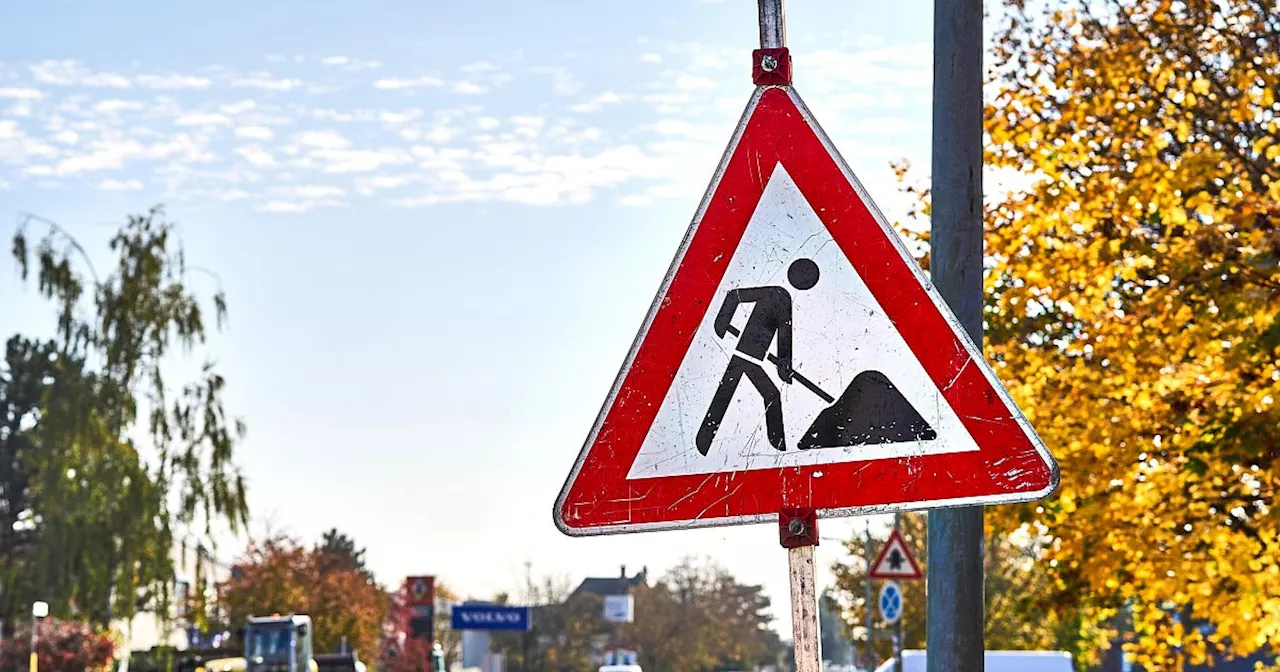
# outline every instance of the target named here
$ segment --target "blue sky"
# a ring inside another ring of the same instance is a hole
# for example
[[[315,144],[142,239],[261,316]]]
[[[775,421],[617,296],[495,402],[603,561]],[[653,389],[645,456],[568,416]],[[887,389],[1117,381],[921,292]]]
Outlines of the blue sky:
[[[0,4],[0,223],[28,211],[57,221],[96,250],[126,215],[162,201],[181,228],[191,262],[216,270],[230,300],[231,324],[208,349],[230,381],[229,404],[250,426],[241,451],[255,516],[308,539],[335,525],[368,546],[371,565],[388,584],[409,573],[432,573],[467,594],[482,597],[514,587],[527,559],[537,572],[609,576],[623,563],[659,572],[687,554],[712,556],[746,581],[766,584],[786,627],[786,559],[770,526],[589,539],[565,539],[551,523],[550,509],[751,92],[749,56],[757,41],[754,1],[565,2],[345,3],[322,1],[187,3],[118,1]],[[889,161],[909,158],[925,178],[928,164],[931,4],[918,0],[874,4],[814,0],[790,3],[788,25],[798,90],[889,216],[903,212]],[[0,272],[0,334],[46,329],[48,309],[9,272]],[[824,522],[823,536],[845,536],[855,522]],[[840,556],[830,541],[819,550],[823,565]]]

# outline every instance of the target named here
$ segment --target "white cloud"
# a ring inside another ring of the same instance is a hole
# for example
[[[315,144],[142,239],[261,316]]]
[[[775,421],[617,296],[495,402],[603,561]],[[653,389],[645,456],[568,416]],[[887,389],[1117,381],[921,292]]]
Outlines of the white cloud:
[[[516,127],[515,134],[531,137],[537,136],[545,124],[546,118],[530,116],[515,116],[511,118],[512,124]]]
[[[305,213],[314,207],[312,203],[298,202],[293,202],[278,200],[270,200],[258,207],[259,211],[271,213]]]
[[[150,88],[163,90],[184,89],[205,89],[211,86],[212,81],[204,77],[174,74],[160,75],[147,74],[138,76],[136,80],[139,85]]]
[[[676,78],[674,83],[676,88],[683,91],[703,91],[716,88],[717,84],[715,80],[703,76],[687,75],[683,75]]]
[[[236,188],[234,189],[227,190],[218,194],[218,199],[225,201],[234,201],[252,198],[252,194],[242,189]]]
[[[235,103],[219,105],[219,110],[224,113],[230,115],[241,115],[257,108],[257,104],[254,100],[246,99]]]
[[[142,182],[137,180],[131,180],[123,181],[115,179],[105,179],[98,184],[98,189],[106,191],[126,191],[139,190],[143,188]]]
[[[251,73],[251,75],[231,78],[232,87],[253,88],[276,91],[288,91],[302,87],[304,83],[300,79],[275,77],[267,73]]]
[[[243,126],[235,129],[234,133],[237,138],[257,140],[270,140],[274,135],[274,131],[269,128],[261,126]]]
[[[386,166],[408,163],[412,159],[404,150],[396,149],[383,149],[361,150],[340,149],[342,150],[321,150],[311,155],[323,163],[322,172],[334,174],[368,172],[378,170]]]
[[[357,179],[356,188],[359,193],[366,196],[374,195],[378,190],[386,190],[397,189],[422,180],[422,176],[414,175],[381,175],[372,177]]]
[[[107,99],[95,103],[91,109],[96,113],[105,114],[112,114],[124,111],[138,111],[144,109],[143,103],[135,101],[129,101],[118,99]]]
[[[423,113],[423,110],[416,108],[400,112],[381,111],[378,116],[379,121],[385,124],[395,126],[405,124],[421,117]]]
[[[696,69],[712,69],[721,70],[729,67],[730,63],[724,56],[718,53],[712,53],[702,52],[694,55],[690,65]]]
[[[375,88],[394,90],[415,88],[443,86],[444,82],[437,78],[426,76],[414,79],[392,78],[377,80],[374,84]]]
[[[90,172],[98,172],[122,169],[128,162],[139,160],[161,161],[166,159],[185,163],[206,162],[215,158],[205,147],[205,141],[184,133],[177,134],[160,141],[147,144],[123,136],[117,131],[90,142],[83,144],[83,150],[79,153],[65,156],[52,165],[29,166],[24,170],[27,174],[49,176],[67,176]],[[58,155],[57,150],[44,155]]]
[[[320,60],[320,64],[331,67],[337,67],[349,71],[357,71],[375,69],[379,68],[382,64],[376,61],[366,61],[342,56],[325,57]]]
[[[263,168],[275,166],[277,162],[273,156],[258,145],[246,145],[237,148],[234,152],[250,164],[256,167]]]
[[[229,125],[233,122],[226,116],[221,114],[207,113],[188,113],[180,116],[174,120],[174,124],[180,126],[194,126],[207,127],[225,125]]]
[[[533,68],[532,72],[540,74],[546,74],[551,75],[553,82],[553,90],[560,95],[572,95],[578,93],[582,87],[582,83],[570,72],[564,67],[557,66],[555,67],[547,67]]]
[[[30,66],[31,74],[38,82],[63,86],[77,85],[88,87],[113,88],[128,88],[132,85],[129,80],[123,76],[113,73],[94,73],[73,60],[46,60]]]
[[[273,213],[296,214],[308,212],[319,207],[343,207],[347,203],[340,198],[346,195],[346,190],[338,187],[314,185],[281,187],[270,190],[274,197],[257,207],[259,211]]]
[[[99,73],[75,61],[48,61],[18,77],[7,77],[0,91],[0,179],[25,173],[43,179],[92,174],[91,187],[107,180],[164,189],[164,198],[241,201],[266,212],[306,212],[344,205],[352,193],[409,206],[456,202],[579,203],[603,197],[620,206],[636,207],[668,198],[694,198],[704,187],[745,99],[729,70],[741,55],[718,47],[653,43],[637,50],[641,62],[663,64],[641,68],[641,79],[616,90],[587,90],[567,66],[512,69],[534,76],[530,98],[517,108],[536,114],[499,115],[465,94],[494,93],[509,77],[506,62],[478,61],[460,67],[447,76],[381,77],[343,74],[369,64],[348,56],[306,57],[300,62],[326,67],[326,82],[412,92],[437,90],[465,95],[443,99],[469,104],[450,107],[429,96],[419,96],[412,106],[380,108],[360,100],[332,98],[316,106],[303,80],[264,72],[194,71],[204,75]],[[805,67],[814,80],[817,115],[838,135],[876,136],[875,156],[890,151],[897,136],[918,132],[918,117],[905,114],[926,93],[930,61],[906,48],[880,46],[854,51],[826,50]],[[141,87],[151,100],[120,100],[125,91],[61,89],[65,85]],[[625,105],[635,114],[582,116]],[[157,118],[170,122],[150,129],[140,123]],[[276,94],[230,89],[226,86],[258,88]],[[872,114],[846,114],[853,108],[872,109]],[[39,140],[25,134],[41,128]]]
[[[598,111],[606,105],[619,103],[623,100],[622,96],[611,91],[607,91],[593,97],[582,103],[568,107],[572,111],[582,113],[588,113]]]
[[[271,194],[289,198],[310,199],[321,199],[345,196],[347,191],[341,187],[316,185],[303,185],[282,187],[271,190]]]
[[[0,99],[12,99],[30,101],[41,100],[44,96],[42,91],[32,88],[0,88]]]
[[[927,89],[931,84],[931,52],[928,43],[889,46],[850,52],[826,48],[805,55],[805,71],[811,71],[815,87],[823,91],[859,89],[875,86],[889,87],[900,92],[907,89]]]
[[[2,180],[0,180],[0,190],[5,190],[9,189],[11,185],[7,182]]]
[[[5,163],[17,165],[24,165],[34,158],[50,158],[58,155],[59,150],[45,142],[27,135],[17,121],[10,119],[0,119],[0,163]]]
[[[349,147],[352,143],[335,130],[323,130],[321,131],[309,131],[297,134],[294,138],[298,144],[323,150],[343,149]]]
[[[286,148],[286,153],[301,154],[292,164],[302,168],[318,169],[322,172],[332,174],[371,172],[386,166],[408,163],[413,159],[406,151],[396,148],[352,149],[352,142],[336,131],[329,130],[303,132],[294,136],[295,147]]]

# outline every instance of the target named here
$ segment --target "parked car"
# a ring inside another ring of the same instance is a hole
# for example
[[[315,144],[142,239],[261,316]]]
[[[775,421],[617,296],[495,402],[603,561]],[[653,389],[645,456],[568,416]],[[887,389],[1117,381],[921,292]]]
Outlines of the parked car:
[[[1070,653],[1059,651],[985,651],[984,662],[986,672],[1073,672],[1072,659]],[[926,652],[922,650],[905,650],[903,654],[903,663],[902,672],[926,672]],[[891,659],[877,667],[876,672],[895,672],[895,661]]]

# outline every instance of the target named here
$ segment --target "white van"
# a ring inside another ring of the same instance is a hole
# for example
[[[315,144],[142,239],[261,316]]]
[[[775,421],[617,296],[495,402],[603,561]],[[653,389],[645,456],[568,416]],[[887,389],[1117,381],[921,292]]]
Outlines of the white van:
[[[984,664],[986,672],[1073,672],[1072,660],[1069,653],[1060,651],[985,651]],[[903,655],[903,672],[926,672],[926,653],[922,650],[904,650]],[[877,667],[875,672],[895,672],[895,661],[891,659]]]

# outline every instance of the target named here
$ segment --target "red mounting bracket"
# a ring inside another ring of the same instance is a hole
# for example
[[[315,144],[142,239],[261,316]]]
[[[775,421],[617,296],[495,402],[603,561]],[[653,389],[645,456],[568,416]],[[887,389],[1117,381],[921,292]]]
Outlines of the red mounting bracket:
[[[789,51],[786,47],[757,49],[753,51],[753,82],[758,86],[781,85],[790,85],[792,81],[792,64]]]
[[[779,523],[780,545],[784,548],[793,548],[819,545],[818,531],[816,510],[811,508],[788,508],[782,509],[779,515]]]

